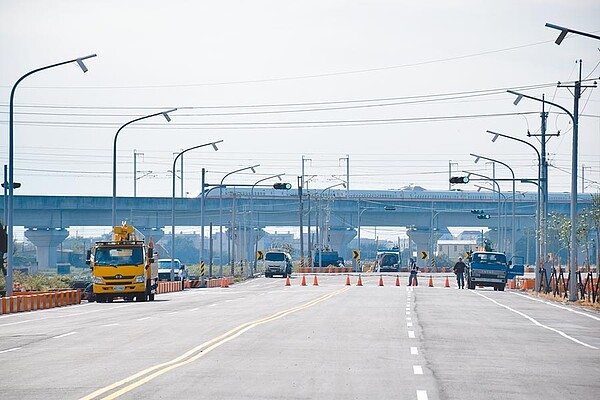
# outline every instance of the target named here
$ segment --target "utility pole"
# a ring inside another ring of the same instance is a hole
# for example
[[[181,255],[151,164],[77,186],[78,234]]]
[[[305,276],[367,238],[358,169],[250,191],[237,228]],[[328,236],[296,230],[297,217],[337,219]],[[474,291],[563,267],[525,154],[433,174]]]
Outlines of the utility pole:
[[[302,191],[304,182],[303,181],[303,176],[298,176],[298,186],[299,206],[300,240],[300,268],[304,268],[304,247],[303,230],[304,232],[303,225],[303,198]]]
[[[349,192],[350,188],[349,181],[350,176],[349,171],[349,156],[347,153],[346,157],[343,157],[338,160],[345,160],[346,162],[346,197],[349,198]]]

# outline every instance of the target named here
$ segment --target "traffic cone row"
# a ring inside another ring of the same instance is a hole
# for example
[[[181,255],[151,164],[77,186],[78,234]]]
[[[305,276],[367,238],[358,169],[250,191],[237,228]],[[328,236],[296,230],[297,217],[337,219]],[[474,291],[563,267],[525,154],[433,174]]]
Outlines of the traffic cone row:
[[[356,286],[363,286],[362,277],[359,273]],[[350,275],[346,275],[345,286],[351,286],[351,282]],[[378,286],[384,286],[384,282],[383,275],[379,275]],[[428,281],[428,287],[434,287],[433,277],[431,274]],[[221,282],[221,287],[229,287],[227,280],[224,277]],[[302,275],[301,286],[307,286],[306,277],[305,275]],[[317,275],[314,275],[313,282],[313,286],[319,286],[318,279]],[[413,279],[409,280],[408,286],[417,286],[414,276]],[[449,278],[445,277],[444,287],[449,288],[450,286]],[[395,286],[400,287],[400,279],[398,275],[396,275]],[[289,275],[286,279],[285,286],[292,286]],[[513,284],[512,280],[510,283]]]

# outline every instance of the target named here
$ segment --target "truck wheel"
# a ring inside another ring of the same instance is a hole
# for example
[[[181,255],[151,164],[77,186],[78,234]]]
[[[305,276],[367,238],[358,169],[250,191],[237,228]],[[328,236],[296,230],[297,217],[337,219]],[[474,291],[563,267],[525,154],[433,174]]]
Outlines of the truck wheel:
[[[505,285],[500,285],[498,288],[499,291],[504,291],[505,289]]]

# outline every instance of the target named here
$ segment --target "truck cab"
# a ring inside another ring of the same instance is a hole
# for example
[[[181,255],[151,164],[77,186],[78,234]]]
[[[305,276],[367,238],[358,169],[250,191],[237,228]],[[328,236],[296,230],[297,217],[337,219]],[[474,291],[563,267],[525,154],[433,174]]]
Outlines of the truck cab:
[[[472,290],[477,286],[481,286],[492,287],[496,290],[504,291],[507,282],[508,266],[506,256],[504,253],[497,252],[477,251],[472,254],[468,271],[468,288]]]
[[[292,259],[289,253],[283,250],[271,249],[266,252],[264,258],[264,273],[265,277],[272,277],[275,275],[281,275],[286,279],[292,272]]]

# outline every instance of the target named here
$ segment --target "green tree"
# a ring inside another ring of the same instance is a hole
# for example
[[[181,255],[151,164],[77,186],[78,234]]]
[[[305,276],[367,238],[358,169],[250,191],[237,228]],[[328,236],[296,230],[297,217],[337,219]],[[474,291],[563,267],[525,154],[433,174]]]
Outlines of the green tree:
[[[596,255],[596,266],[599,267],[600,265],[600,193],[592,195],[592,203],[589,209],[589,216],[591,224],[595,231]]]

